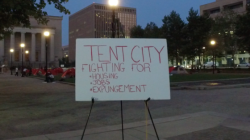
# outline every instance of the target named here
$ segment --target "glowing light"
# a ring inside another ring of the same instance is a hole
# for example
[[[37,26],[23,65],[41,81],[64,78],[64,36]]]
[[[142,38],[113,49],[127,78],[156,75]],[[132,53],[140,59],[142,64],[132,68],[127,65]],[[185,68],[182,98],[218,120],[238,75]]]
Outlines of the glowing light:
[[[210,43],[211,45],[215,45],[216,43],[213,39]]]
[[[112,6],[117,6],[118,4],[118,0],[109,0],[109,5]]]
[[[26,44],[22,43],[20,45],[22,48],[26,46],[24,45]]]
[[[44,36],[46,36],[46,37],[50,35],[50,32],[46,31],[44,32]]]

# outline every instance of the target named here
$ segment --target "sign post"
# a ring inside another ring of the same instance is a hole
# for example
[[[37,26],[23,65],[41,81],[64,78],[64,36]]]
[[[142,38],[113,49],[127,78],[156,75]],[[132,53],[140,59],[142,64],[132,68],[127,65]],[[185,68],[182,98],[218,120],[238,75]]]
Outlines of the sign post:
[[[165,39],[93,39],[76,39],[76,88],[75,101],[88,101],[92,100],[92,105],[94,104],[93,100],[98,101],[111,101],[134,100],[142,100],[146,102],[150,100],[170,100],[170,94],[169,71],[168,61],[167,44]],[[152,118],[150,113],[151,120],[153,124]],[[147,107],[149,112],[148,105]]]

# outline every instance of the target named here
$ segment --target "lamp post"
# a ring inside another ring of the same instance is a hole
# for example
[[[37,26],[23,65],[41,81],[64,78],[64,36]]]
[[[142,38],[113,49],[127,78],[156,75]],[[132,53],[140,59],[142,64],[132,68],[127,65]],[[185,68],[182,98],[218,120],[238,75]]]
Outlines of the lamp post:
[[[109,0],[109,4],[112,8],[112,37],[110,38],[115,38],[115,22],[116,24],[115,17],[115,8],[118,4],[118,0]],[[123,103],[121,100],[120,105],[121,103],[121,113],[122,127],[122,140],[124,140],[124,136],[123,121]],[[119,35],[118,36],[119,38]]]
[[[215,63],[214,60],[215,62],[214,50],[213,48],[213,75],[214,73]],[[212,46],[215,46],[216,42],[213,40],[211,40],[210,43]]]
[[[12,70],[12,54],[14,51],[14,49],[10,49],[10,54],[11,60],[10,67],[11,75],[13,75]]]
[[[118,5],[118,0],[109,0],[109,4],[112,8],[112,38],[115,38],[115,8],[114,7]]]
[[[234,35],[234,31],[232,29],[230,32],[230,40],[233,42],[228,45],[231,47],[232,53],[232,58],[233,62],[232,60],[233,66],[234,69],[235,67],[234,59],[235,53],[237,48],[235,47],[237,47],[235,43]]]
[[[20,77],[24,77],[23,72],[23,49],[25,46],[25,44],[23,43],[20,44],[21,48],[22,60],[22,66],[21,70],[22,76]]]
[[[47,62],[47,57],[48,43],[48,37],[50,36],[50,32],[46,31],[44,33],[45,38],[46,36],[45,41],[45,62],[46,60],[45,64],[46,62],[45,75],[45,81],[48,82],[47,67],[48,69]]]
[[[29,61],[29,55],[28,57],[29,51],[27,50],[26,49],[25,53],[27,56],[27,60],[25,61]]]
[[[205,70],[205,64],[204,66],[205,62],[205,51],[206,47],[202,47],[203,53],[203,65]]]

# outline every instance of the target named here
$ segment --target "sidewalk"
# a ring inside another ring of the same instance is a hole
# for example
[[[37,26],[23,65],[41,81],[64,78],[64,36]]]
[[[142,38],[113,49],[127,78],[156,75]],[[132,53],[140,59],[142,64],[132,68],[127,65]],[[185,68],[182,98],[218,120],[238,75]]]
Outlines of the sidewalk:
[[[164,140],[168,138],[190,133],[208,129],[213,128],[219,126],[223,126],[229,128],[233,128],[246,133],[250,134],[250,118],[239,118],[231,117],[227,115],[213,112],[198,112],[200,113],[187,114],[183,115],[164,118],[154,119],[154,121],[160,139]],[[148,133],[147,136],[148,140],[157,140],[153,127],[150,120],[148,121],[147,131],[145,126],[146,122],[144,121],[132,123],[124,124],[124,139],[129,140],[144,140],[146,136],[146,130]],[[102,128],[87,129],[85,133],[84,140],[117,140],[122,139],[121,125],[113,125],[115,126],[100,127]],[[72,131],[60,133],[43,135],[23,138],[11,139],[9,140],[80,140],[83,130],[79,130],[77,131]],[[96,121],[91,119],[90,119],[90,121]]]

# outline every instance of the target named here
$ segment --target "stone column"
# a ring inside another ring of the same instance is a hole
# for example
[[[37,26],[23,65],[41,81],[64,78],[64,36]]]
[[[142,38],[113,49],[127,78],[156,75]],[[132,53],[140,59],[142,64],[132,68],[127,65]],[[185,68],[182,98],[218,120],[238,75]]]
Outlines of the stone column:
[[[10,40],[10,48],[16,49],[15,48],[15,31],[12,35],[11,33]]]
[[[3,60],[2,59],[4,55],[4,40],[0,40],[0,60],[3,64]]]
[[[247,0],[243,0],[243,9],[245,10],[247,7]]]
[[[19,58],[19,62],[22,62],[22,56],[23,54],[23,63],[25,60],[25,56],[24,55],[26,46],[25,42],[25,32],[21,32],[21,41],[19,45],[18,46],[20,50],[20,51],[19,55],[20,54]],[[24,42],[25,46],[23,49],[23,53],[22,53],[22,49],[20,45],[22,42],[23,44]]]
[[[50,52],[50,61],[53,62],[54,62],[55,57],[54,59],[55,56],[54,53],[55,48],[54,43],[54,34],[51,34],[50,39],[50,46],[49,44]]]
[[[41,62],[45,62],[45,35],[44,37],[43,33],[41,33]]]
[[[13,57],[12,61],[14,62],[15,60],[15,56],[14,58],[15,54],[14,56],[16,50],[18,50],[15,45],[15,33],[14,31],[12,35],[11,33],[10,40],[10,48],[14,49],[13,55],[12,59]]]
[[[35,47],[36,42],[35,37],[36,33],[31,33],[31,48],[30,57],[30,61],[31,63],[35,62],[35,61],[36,55],[35,57],[36,53],[36,45]]]

